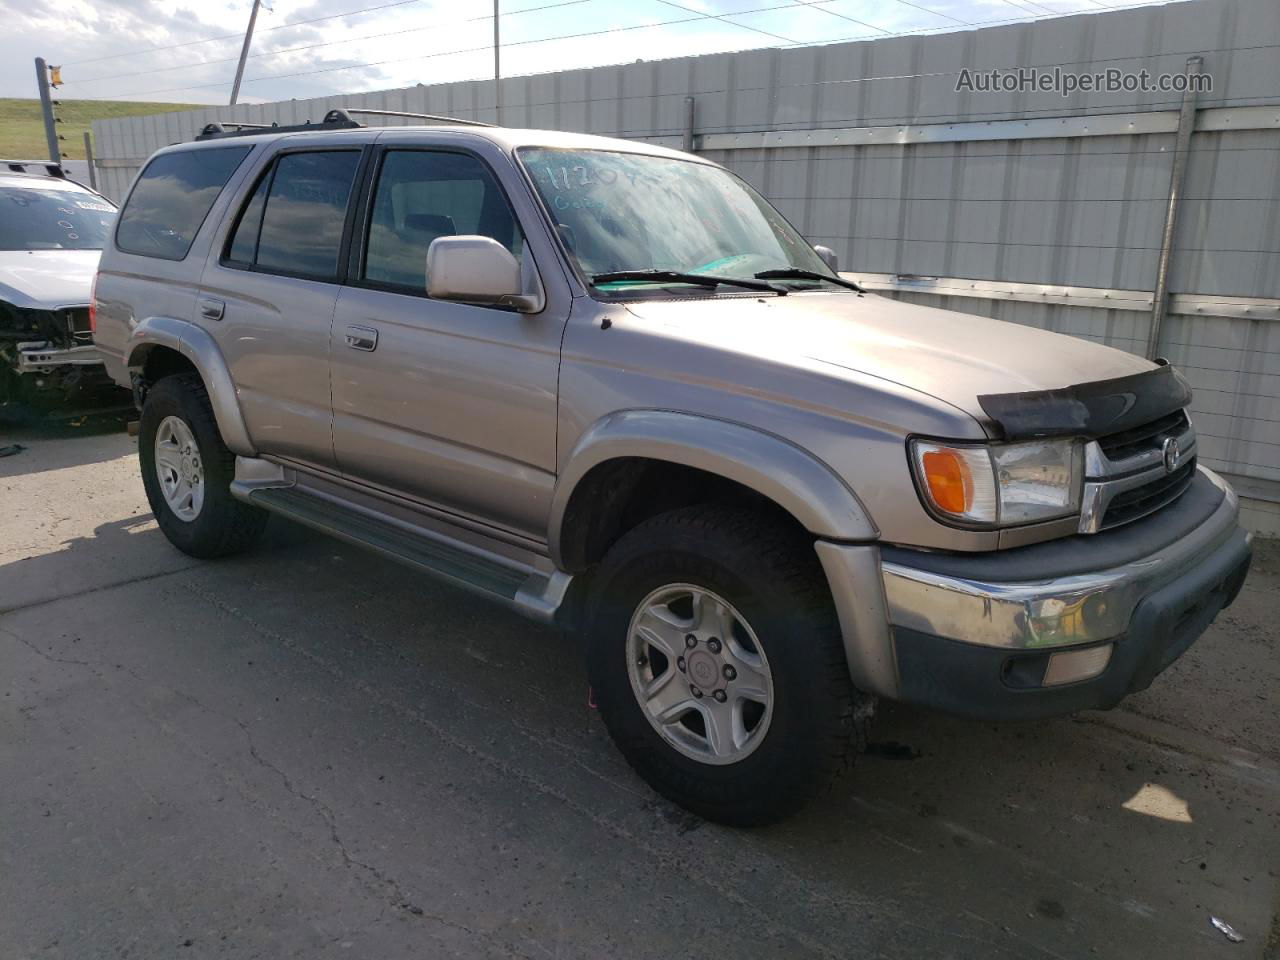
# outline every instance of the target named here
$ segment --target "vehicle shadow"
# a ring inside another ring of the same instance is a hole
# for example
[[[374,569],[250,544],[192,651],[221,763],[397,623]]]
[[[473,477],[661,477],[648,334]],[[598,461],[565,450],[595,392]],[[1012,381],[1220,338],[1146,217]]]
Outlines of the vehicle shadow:
[[[0,451],[16,445],[22,449],[0,457],[0,479],[17,477],[33,473],[98,463],[118,458],[137,448],[127,437],[126,430],[131,415],[123,412],[15,421],[0,420]]]
[[[98,524],[90,534],[73,536],[0,564],[0,614],[100,589],[123,585],[197,567],[205,562],[182,554],[171,545],[149,512],[135,514]],[[283,521],[269,523],[259,549],[269,553],[292,548],[322,538],[313,532]]]

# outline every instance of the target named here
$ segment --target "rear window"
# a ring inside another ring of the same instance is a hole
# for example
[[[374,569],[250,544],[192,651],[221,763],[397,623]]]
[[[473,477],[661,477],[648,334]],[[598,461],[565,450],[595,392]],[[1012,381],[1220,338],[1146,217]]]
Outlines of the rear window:
[[[335,280],[348,205],[362,152],[350,149],[337,151],[310,151],[280,155],[271,171],[259,182],[239,216],[225,259],[266,272],[323,280]]]
[[[70,249],[79,250],[97,250],[102,248],[116,216],[116,208],[100,197],[77,190],[24,186],[0,186],[0,250],[23,251]]]
[[[146,166],[121,212],[116,234],[116,245],[120,250],[145,256],[176,260],[184,258],[218,195],[236,169],[252,149],[247,146],[193,150],[166,154],[155,158]]]

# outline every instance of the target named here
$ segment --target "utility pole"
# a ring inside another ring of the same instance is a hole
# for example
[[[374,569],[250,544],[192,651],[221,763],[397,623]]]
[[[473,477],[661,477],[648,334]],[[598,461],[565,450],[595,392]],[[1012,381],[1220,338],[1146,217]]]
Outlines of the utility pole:
[[[495,87],[495,96],[496,118],[498,125],[502,125],[502,103],[500,57],[500,0],[494,0],[493,9],[493,52]]]
[[[1197,93],[1196,79],[1201,71],[1204,59],[1200,56],[1192,56],[1187,59],[1184,75],[1187,79],[1187,86],[1183,93],[1175,139],[1165,220],[1158,259],[1152,312],[1146,353],[1147,359],[1155,359],[1158,354],[1161,331],[1167,311],[1171,264],[1176,233],[1177,217],[1183,190],[1190,145],[1196,121]]]
[[[46,62],[43,58],[37,57],[34,62],[37,75],[38,88],[45,131],[50,160],[56,163],[60,163],[61,159],[52,101],[50,90],[48,68]]]
[[[250,17],[236,71],[230,98],[229,104],[234,106],[237,102],[239,91],[255,27],[261,0],[254,0]]]

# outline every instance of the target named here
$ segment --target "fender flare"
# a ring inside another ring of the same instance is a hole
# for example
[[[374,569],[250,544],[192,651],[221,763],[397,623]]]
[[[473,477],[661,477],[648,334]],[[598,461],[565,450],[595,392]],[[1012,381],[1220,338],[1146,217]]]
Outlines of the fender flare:
[[[226,361],[212,336],[202,328],[188,321],[170,317],[158,316],[147,318],[138,323],[131,332],[124,352],[130,373],[141,371],[148,353],[157,347],[163,347],[177,351],[192,363],[203,379],[218,427],[225,444],[232,452],[242,456],[255,456],[256,450],[250,438]]]
[[[864,542],[878,538],[878,530],[853,490],[825,463],[784,438],[735,422],[680,412],[657,410],[631,410],[609,414],[584,431],[560,472],[552,498],[549,529],[549,547],[553,561],[563,569],[563,539],[567,510],[580,481],[597,465],[618,458],[643,458],[680,464],[723,476],[756,491],[784,509],[816,537],[830,540]]]

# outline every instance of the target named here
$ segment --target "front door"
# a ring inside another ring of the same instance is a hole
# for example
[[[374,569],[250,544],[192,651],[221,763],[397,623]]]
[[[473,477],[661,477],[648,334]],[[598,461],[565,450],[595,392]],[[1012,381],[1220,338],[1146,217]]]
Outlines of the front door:
[[[567,312],[550,307],[533,316],[506,309],[427,299],[425,263],[429,243],[443,235],[486,235],[505,245],[517,258],[530,257],[520,225],[491,169],[478,155],[460,151],[393,147],[382,152],[376,166],[358,265],[338,298],[333,327],[332,363],[334,442],[342,473],[444,510],[544,540],[555,470],[557,384],[560,343]]]
[[[253,184],[223,241],[226,246],[207,265],[197,303],[229,364],[250,437],[260,452],[333,469],[335,465],[332,444],[329,359],[330,331],[337,294],[344,225],[361,158],[360,145],[344,149],[292,148],[275,156]]]

